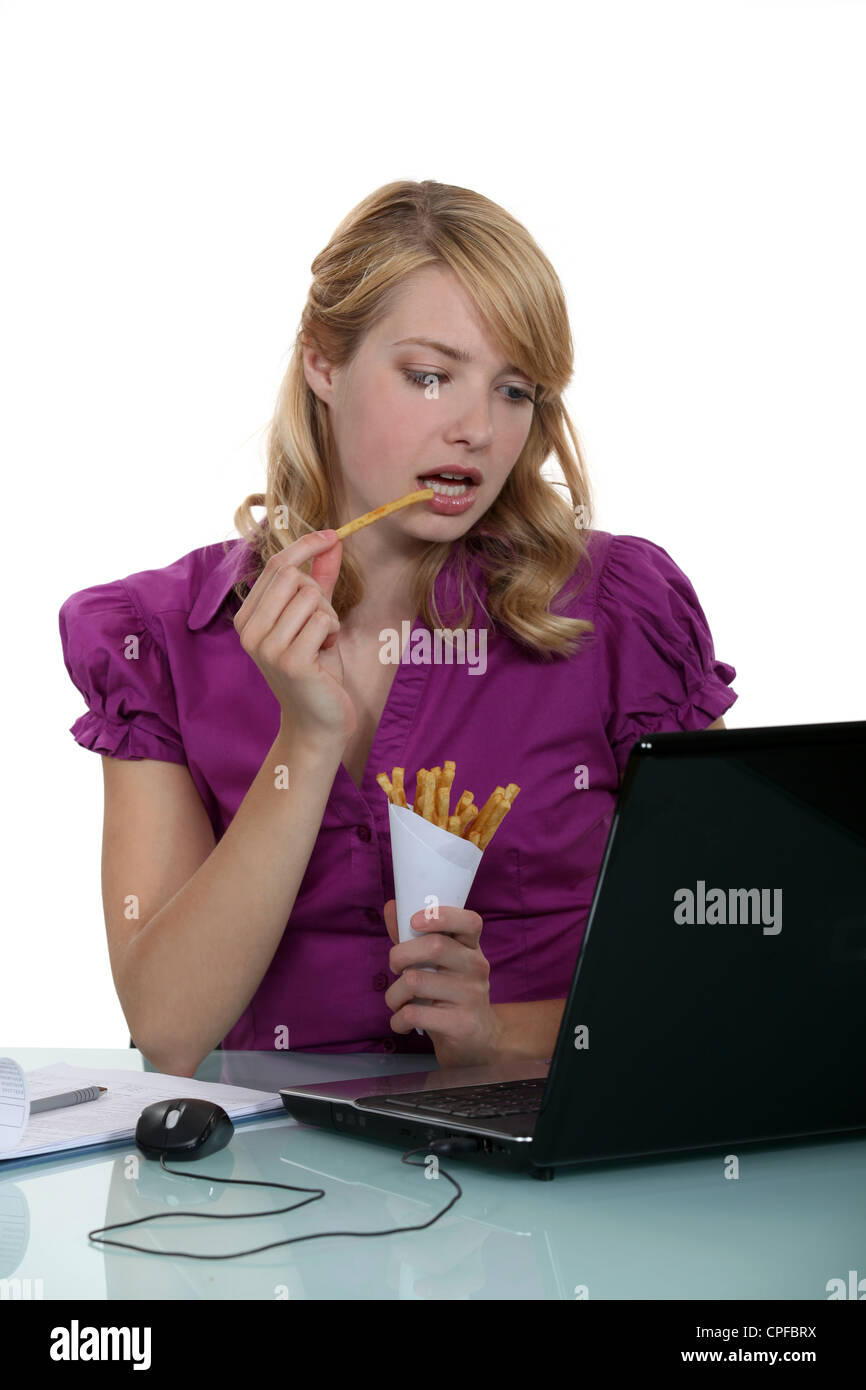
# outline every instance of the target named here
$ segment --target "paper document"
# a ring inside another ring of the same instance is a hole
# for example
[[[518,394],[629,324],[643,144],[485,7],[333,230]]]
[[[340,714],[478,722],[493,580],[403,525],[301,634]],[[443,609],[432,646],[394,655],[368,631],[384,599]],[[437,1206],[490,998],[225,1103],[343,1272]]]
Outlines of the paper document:
[[[142,1111],[155,1101],[179,1098],[204,1098],[220,1104],[233,1121],[260,1113],[285,1112],[280,1096],[275,1093],[151,1072],[141,1072],[57,1063],[25,1073],[28,1092],[26,1126],[17,1146],[0,1151],[0,1162],[134,1138],[135,1130]],[[97,1084],[108,1088],[98,1099],[29,1115],[29,1102]],[[7,1118],[21,1124],[21,1094],[11,1075],[5,1073]],[[10,1138],[14,1125],[10,1125],[6,1135]]]
[[[30,1099],[26,1074],[12,1058],[4,1057],[0,1059],[0,1154],[19,1145],[24,1132],[29,1114]]]

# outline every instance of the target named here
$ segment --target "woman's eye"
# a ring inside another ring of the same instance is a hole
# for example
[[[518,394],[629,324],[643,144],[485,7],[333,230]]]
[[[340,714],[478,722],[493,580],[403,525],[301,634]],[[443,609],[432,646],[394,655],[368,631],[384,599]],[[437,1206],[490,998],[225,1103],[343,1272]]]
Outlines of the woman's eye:
[[[511,391],[516,391],[517,395],[513,397],[506,397],[514,403],[519,403],[522,401],[528,401],[534,404],[534,399],[531,393],[514,386],[508,385],[505,389]]]
[[[444,374],[432,372],[419,372],[408,369],[404,369],[403,373],[406,378],[420,386],[427,387],[433,380],[438,384],[440,380],[445,380]]]
[[[440,381],[448,380],[445,374],[431,371],[427,372],[414,371],[410,369],[403,369],[403,375],[410,381],[420,387],[428,387],[433,381],[438,385]],[[531,393],[512,385],[507,385],[504,390],[517,392],[517,395],[504,397],[512,404],[519,405],[526,401],[534,404],[534,398]]]

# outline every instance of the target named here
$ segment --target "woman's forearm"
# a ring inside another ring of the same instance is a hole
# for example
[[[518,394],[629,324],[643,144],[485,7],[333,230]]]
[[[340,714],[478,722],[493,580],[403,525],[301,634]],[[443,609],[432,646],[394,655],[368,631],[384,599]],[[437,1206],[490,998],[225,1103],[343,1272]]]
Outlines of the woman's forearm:
[[[501,1026],[501,1031],[496,1060],[508,1061],[513,1059],[544,1060],[552,1058],[566,1001],[564,998],[554,1000],[493,1004],[492,1008]]]
[[[168,1073],[190,1075],[244,1012],[274,957],[316,842],[330,790],[342,756],[342,746],[331,741],[313,745],[299,741],[283,726],[225,833],[196,873],[142,928],[130,946],[118,990],[136,1044],[153,1064]],[[287,777],[276,771],[285,765]]]

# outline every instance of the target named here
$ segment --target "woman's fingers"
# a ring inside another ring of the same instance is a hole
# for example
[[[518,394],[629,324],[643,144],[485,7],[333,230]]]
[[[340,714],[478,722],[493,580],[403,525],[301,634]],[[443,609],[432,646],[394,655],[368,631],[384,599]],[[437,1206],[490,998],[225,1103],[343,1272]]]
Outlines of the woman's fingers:
[[[260,640],[258,650],[264,660],[280,667],[290,677],[306,674],[326,635],[339,630],[339,623],[330,606],[326,605],[317,586],[311,583],[300,585],[289,602],[283,606],[279,619]]]
[[[395,945],[399,942],[399,938],[396,909],[396,903],[395,899],[390,899],[384,904],[383,914],[387,931],[391,940]]]
[[[315,666],[317,655],[324,645],[323,638],[332,629],[331,620],[321,607],[317,606],[307,617],[292,643],[292,653],[291,664],[285,661],[284,665],[290,675],[307,676],[311,675],[311,668]]]
[[[342,559],[342,541],[336,537],[336,533],[330,531],[321,534],[334,537],[334,542],[332,547],[316,554],[313,559],[310,572],[312,578],[320,587],[326,600],[330,601],[338,577]]]
[[[273,610],[274,617],[269,634],[281,644],[289,642],[298,630],[292,618],[292,606],[297,604],[299,612],[309,604],[323,612],[328,619],[331,629],[336,632],[339,628],[339,620],[335,611],[323,595],[319,587],[311,577],[291,568],[278,573],[264,602],[264,611],[268,618]]]
[[[409,919],[413,929],[423,933],[419,937],[394,945],[389,954],[389,969],[398,976],[406,969],[428,964],[440,969],[465,970],[474,969],[479,960],[485,960],[478,944],[483,924],[479,914],[463,909],[439,907],[440,920],[424,923],[422,910],[416,926],[416,918]]]
[[[466,1004],[466,982],[457,974],[447,971],[423,971],[419,969],[406,970],[389,988],[384,995],[385,1002],[392,1011],[396,1012],[410,1002],[420,1000],[460,1004]],[[483,998],[483,983],[479,980],[477,988],[479,1001]]]
[[[449,934],[460,944],[471,948],[478,946],[483,928],[483,920],[478,913],[468,909],[437,905],[433,911],[437,915],[427,918],[428,909],[421,909],[410,918],[410,926],[417,932],[440,932]],[[383,913],[388,934],[396,946],[399,942],[399,936],[396,907],[396,900],[392,898],[385,903]],[[411,941],[403,944],[408,946],[415,944]]]
[[[243,627],[237,622],[241,615],[237,614],[236,625],[244,646],[249,649],[272,639],[283,646],[294,637],[315,607],[320,609],[328,615],[334,633],[339,629],[339,621],[334,610],[324,597],[319,587],[313,579],[291,565],[276,567],[258,605]]]
[[[315,532],[301,538],[278,554],[270,557],[235,617],[235,629],[241,634],[267,601],[272,620],[264,630],[268,631],[281,610],[282,604],[274,611],[272,588],[278,577],[282,583],[286,574],[296,577],[296,581],[317,585],[321,594],[321,588],[313,576],[303,574],[298,567],[334,548],[341,554],[342,546],[332,532]],[[283,589],[283,604],[288,596]]]
[[[279,703],[286,727],[345,742],[357,725],[357,712],[343,685],[343,670],[339,649],[320,660],[325,645],[331,646],[340,628],[338,616],[315,579],[301,570],[300,565],[340,546],[332,534],[311,533],[269,559],[233,622],[242,646],[259,669]]]

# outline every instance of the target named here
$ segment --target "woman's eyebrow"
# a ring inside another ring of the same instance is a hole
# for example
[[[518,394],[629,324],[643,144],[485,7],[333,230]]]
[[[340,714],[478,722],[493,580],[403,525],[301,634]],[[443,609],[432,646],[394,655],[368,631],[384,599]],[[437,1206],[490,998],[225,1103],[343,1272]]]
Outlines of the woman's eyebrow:
[[[466,351],[426,337],[413,337],[392,342],[391,347],[406,344],[417,344],[430,347],[455,360],[465,363],[471,363],[474,358]],[[532,380],[520,367],[512,363],[504,365],[500,370],[516,373],[528,381]]]

